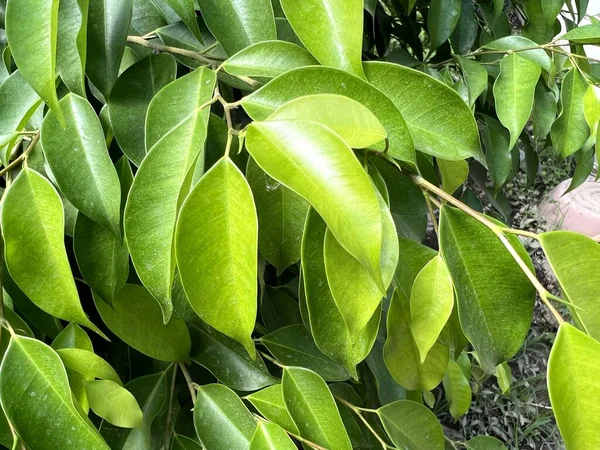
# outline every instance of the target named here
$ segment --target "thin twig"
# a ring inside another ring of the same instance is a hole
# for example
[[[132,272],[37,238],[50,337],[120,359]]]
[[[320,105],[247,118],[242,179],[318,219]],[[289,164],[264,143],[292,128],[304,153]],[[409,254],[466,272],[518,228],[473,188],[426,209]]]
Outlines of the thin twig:
[[[290,432],[289,431],[284,429],[285,432],[291,437],[301,443],[305,444],[310,447],[316,450],[330,450],[327,448],[319,445],[302,437]],[[270,422],[258,414],[253,414],[255,418],[257,421],[261,421],[266,423]]]
[[[204,65],[216,68],[222,59],[215,57],[208,57],[203,55],[198,52],[193,51],[176,47],[169,46],[145,39],[139,36],[127,36],[127,42],[136,44],[148,48],[161,52],[164,52],[184,56],[197,61]]]
[[[170,395],[168,407],[166,423],[165,440],[162,449],[167,449],[170,441],[170,435],[172,415],[173,403],[176,383],[177,369],[177,364],[173,368],[172,384],[171,385]]]
[[[33,149],[39,140],[40,136],[39,130],[33,137],[27,147],[23,152],[23,153],[5,167],[4,169],[0,170],[0,177],[4,175],[8,172],[22,163],[26,160],[29,154]]]
[[[353,411],[377,440],[381,446],[383,450],[394,448],[387,444],[383,438],[376,432],[372,426],[360,412],[364,411],[377,413],[375,410],[370,410],[363,408],[357,406],[338,396],[335,396],[336,400],[346,406]]]
[[[188,370],[186,365],[182,362],[178,362],[179,366],[184,376],[187,385],[189,390],[193,405],[197,404],[196,403],[197,397],[196,390],[196,386],[191,377]]]
[[[277,360],[266,353],[261,351],[259,351],[259,352],[263,358],[264,358],[271,362],[277,366],[283,369],[285,366],[283,365]]]
[[[439,238],[439,230],[436,216],[432,205],[431,198],[428,192],[424,190],[423,189],[423,194],[425,199],[427,208],[433,225],[434,231],[437,237]]]

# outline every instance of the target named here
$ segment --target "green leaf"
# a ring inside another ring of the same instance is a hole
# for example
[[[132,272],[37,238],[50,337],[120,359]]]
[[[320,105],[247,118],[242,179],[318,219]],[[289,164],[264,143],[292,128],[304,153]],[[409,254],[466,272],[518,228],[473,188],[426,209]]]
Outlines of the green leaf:
[[[596,368],[600,363],[600,343],[567,323],[563,323],[560,327],[551,351],[548,363],[548,388],[551,403],[557,423],[567,449],[581,450],[595,448],[600,446],[600,434],[598,430],[600,423],[600,389],[598,385]]]
[[[561,112],[551,129],[551,137],[554,151],[559,154],[564,158],[574,153],[584,145],[589,136],[589,128],[585,119],[584,106],[584,100],[585,94],[589,85],[577,69],[571,69],[564,77],[561,88]]]
[[[509,146],[511,150],[515,145],[532,112],[535,89],[542,70],[536,63],[522,57],[515,53],[505,56],[500,63],[500,74],[496,80],[493,89],[497,114],[500,121],[510,132],[511,137]]]
[[[143,422],[143,414],[134,396],[128,391],[113,381],[107,380],[91,380],[85,382],[86,393],[92,410],[100,417],[117,426],[125,428],[138,428],[142,426]]]
[[[294,422],[298,427],[300,436],[326,448],[330,450],[351,450],[351,444],[333,397],[326,384],[317,374],[307,369],[299,367],[286,367],[283,372],[282,383],[283,398],[287,409]]]
[[[12,278],[29,299],[45,312],[61,319],[78,323],[87,327],[103,336],[102,332],[88,319],[81,305],[63,242],[64,220],[60,198],[51,184],[34,170],[24,168],[8,190],[3,202],[1,217],[2,231],[5,243],[5,256],[6,264]],[[53,277],[48,277],[47,273],[52,273]]]
[[[199,110],[200,106],[212,98],[216,77],[213,71],[203,68],[181,78],[164,88],[155,98],[148,110],[147,131],[147,143],[152,142],[151,133],[159,133],[162,138],[153,145],[137,172],[127,200],[124,217],[125,234],[132,261],[141,280],[161,306],[165,322],[169,320],[172,312],[171,290],[175,269],[174,247],[173,243],[176,221],[181,202],[189,188],[188,176],[198,158],[202,158],[210,109]],[[159,108],[167,100],[171,103],[169,108]],[[184,102],[177,101],[184,96],[188,99]],[[162,119],[157,118],[160,112]]]
[[[234,0],[198,0],[204,21],[227,55],[232,55],[249,46],[259,42],[277,40],[277,35],[273,11],[270,0],[249,0],[242,3]]]
[[[250,443],[250,450],[296,450],[297,448],[285,431],[279,425],[272,423],[260,421]]]
[[[417,150],[447,160],[459,160],[473,157],[479,161],[483,161],[476,122],[470,108],[454,90],[439,81],[419,71],[389,63],[377,62],[365,63],[365,73],[369,82],[391,99],[403,116],[411,133]]]
[[[132,15],[132,8],[133,0],[95,0],[90,2],[88,14],[86,74],[95,87],[101,92],[105,99],[107,99],[119,73],[119,68],[123,55]]]
[[[412,450],[443,450],[445,441],[442,427],[433,413],[426,407],[413,401],[407,400],[400,400],[384,406],[378,409],[377,413],[388,435],[396,447],[401,448],[409,448]]]
[[[223,69],[230,74],[244,76],[274,78],[286,72],[300,67],[318,65],[318,63],[309,52],[295,44],[281,41],[264,41],[252,45],[244,49],[227,59],[223,65]]]
[[[301,239],[309,206],[305,200],[294,192],[265,174],[250,157],[246,171],[246,177],[253,194],[258,217],[258,243],[260,252],[268,262],[276,267],[279,273],[283,272],[287,267],[299,261],[301,249]]]
[[[291,325],[280,329],[261,338],[261,341],[267,348],[280,362],[286,366],[297,366],[306,368],[315,372],[328,381],[341,381],[349,379],[349,375],[343,366],[333,361],[319,350],[315,344],[310,334],[303,325]]]
[[[281,5],[290,24],[304,45],[322,65],[328,66],[346,71],[364,79],[362,66],[363,6],[363,0],[312,0],[301,2],[290,0],[281,0]]]
[[[335,132],[352,148],[365,148],[381,142],[387,138],[385,130],[377,118],[369,109],[353,99],[341,95],[329,94],[320,94],[301,97],[291,100],[280,107],[268,117],[268,121],[299,120],[308,120],[320,123]]]
[[[299,435],[298,429],[287,410],[283,399],[282,384],[278,384],[265,388],[246,397],[245,397],[259,412],[259,413],[270,421],[280,426],[284,429],[294,434]]]
[[[600,44],[600,23],[594,23],[587,25],[579,26],[571,30],[560,37],[560,39],[568,40],[580,44]]]
[[[590,135],[590,139],[595,139],[597,135],[600,122],[600,87],[590,84],[583,98],[584,106],[584,115],[591,132]]]
[[[534,99],[534,107],[532,121],[534,136],[537,140],[544,138],[549,134],[552,126],[556,118],[557,112],[557,99],[554,92],[548,88],[544,82],[541,79],[537,84]]]
[[[257,426],[255,421],[250,413],[238,396],[230,389],[223,385],[215,384],[208,384],[198,388],[197,402],[194,411],[194,423],[197,434],[203,446],[207,450],[249,449],[250,442]]]
[[[517,54],[521,57],[535,63],[547,72],[552,72],[552,61],[544,49],[540,49],[538,44],[525,37],[517,35],[511,35],[495,40],[484,45],[482,48],[490,50],[503,51],[513,51],[518,50],[518,53],[511,53],[513,54]],[[531,49],[527,50],[523,51],[523,49]]]
[[[188,28],[201,43],[202,41],[202,36],[198,24],[194,6],[194,0],[165,0],[165,3],[171,7],[177,14],[182,20]]]
[[[56,66],[56,70],[58,74],[70,91],[80,96],[85,97],[85,80],[84,76],[87,50],[87,25],[89,4],[89,0],[61,0],[59,3]]]
[[[596,241],[578,233],[565,231],[541,233],[539,240],[549,263],[560,284],[563,293],[576,309],[572,309],[572,314],[580,323],[584,330],[596,340],[600,339],[600,312],[597,307],[597,301],[600,294],[600,268],[597,263],[600,253],[600,248]]]
[[[87,217],[109,229],[116,236],[120,237],[120,203],[121,197],[119,180],[106,148],[105,139],[101,124],[93,108],[85,99],[74,94],[68,94],[59,102],[66,126],[62,126],[55,114],[51,111],[46,115],[41,130],[41,142],[46,159],[59,188],[68,200]]]
[[[462,7],[462,0],[432,0],[430,6],[427,17],[427,27],[429,34],[431,49],[436,49],[448,39],[458,24],[461,15]]]
[[[475,4],[470,0],[462,0],[462,5],[459,19],[450,37],[450,40],[455,53],[461,54],[465,54],[469,53],[477,39],[479,30],[478,17],[475,11]]]
[[[397,159],[409,162],[415,162],[415,157],[411,135],[397,107],[382,92],[360,79],[342,71],[330,68],[320,67],[307,67],[288,72],[276,78],[260,89],[242,99],[242,105],[253,120],[265,120],[278,108],[289,101],[299,97],[317,94],[332,94],[343,95],[357,101],[365,106],[374,114],[384,127],[387,133],[389,141],[388,154]]]
[[[23,77],[47,104],[62,123],[62,115],[55,87],[59,0],[13,0],[6,3],[6,36],[8,40],[12,57]],[[28,16],[28,20],[22,19]]]
[[[522,345],[530,326],[535,298],[535,290],[527,278],[508,251],[493,232],[484,225],[459,210],[443,205],[440,220],[440,247],[442,256],[450,272],[456,291],[460,321],[465,335],[478,353],[484,370],[489,373],[493,373],[496,366],[512,357]],[[506,237],[519,255],[533,271],[532,265],[527,253],[516,236],[512,235]]]
[[[89,450],[109,450],[108,446],[93,427],[81,415],[74,405],[65,370],[58,355],[48,346],[40,341],[28,337],[13,336],[0,369],[0,399],[4,412],[20,437],[30,450],[61,450],[67,448],[85,448]]]
[[[50,346],[55,350],[70,348],[76,348],[93,352],[93,346],[89,337],[85,331],[75,323],[70,323],[58,334]]]
[[[131,66],[121,74],[115,83],[108,99],[110,120],[116,140],[125,155],[135,164],[139,166],[146,153],[144,141],[145,132],[146,114],[150,103],[155,94],[175,79],[177,70],[176,61],[172,55],[164,54],[151,54]]]
[[[454,360],[450,359],[448,365],[443,381],[444,391],[450,405],[449,409],[452,416],[455,420],[459,420],[469,409],[472,396],[469,382],[460,366]]]
[[[502,443],[502,442],[495,438],[490,436],[476,436],[465,443],[465,445],[468,450],[506,450],[506,447]]]
[[[254,360],[256,350],[251,335],[254,328],[257,311],[257,218],[251,190],[241,172],[228,157],[224,157],[203,176],[186,199],[177,222],[175,249],[181,281],[191,306],[203,321],[219,331],[241,343]]]
[[[467,87],[469,100],[468,104],[472,107],[477,99],[488,87],[488,73],[484,66],[477,61],[461,56],[456,56],[456,60],[459,62]]]
[[[112,308],[100,300],[95,298],[95,304],[105,324],[116,336],[135,349],[155,359],[166,361],[185,361],[189,360],[191,344],[189,333],[184,321],[176,317],[172,317],[168,324],[163,324],[161,311],[149,292],[142,286],[130,284],[126,284],[115,296]]]
[[[448,362],[448,348],[442,344],[434,343],[423,363],[419,356],[419,352],[411,331],[410,303],[399,290],[395,290],[390,305],[387,316],[387,326],[388,336],[383,349],[384,361],[390,373],[399,385],[408,390],[420,390],[424,392],[432,391],[443,379]]]
[[[200,444],[193,440],[185,436],[181,435],[175,433],[173,437],[172,450],[203,450],[203,448]]]
[[[193,346],[192,353],[192,360],[208,369],[219,381],[236,390],[243,391],[254,391],[270,385],[276,381],[269,373],[260,355],[255,360],[251,359],[244,347],[236,341],[212,329],[207,329],[201,326],[192,325],[191,330]]]
[[[29,121],[31,117],[38,108],[41,102],[40,98],[24,78],[19,70],[15,70],[0,86],[0,102],[3,106],[0,110],[0,135],[6,135],[23,129]]]
[[[351,150],[339,136],[324,126],[315,122],[305,121],[271,121],[252,123],[248,129],[246,139],[246,148],[257,163],[268,175],[285,185],[307,200],[323,217],[329,229],[346,251],[356,258],[369,273],[383,293],[384,289],[382,282],[381,269],[379,264],[382,236],[381,215],[374,187]]]
[[[92,351],[76,348],[63,348],[56,350],[66,368],[81,375],[90,379],[98,378],[112,381],[122,386],[121,380],[111,365]]]
[[[438,168],[442,179],[442,189],[446,192],[452,195],[455,191],[459,189],[468,178],[469,170],[469,164],[465,161],[448,161],[441,159],[437,159]]]
[[[438,256],[430,261],[418,274],[411,291],[410,302],[411,323],[410,328],[412,334],[420,355],[420,362],[424,363],[430,349],[434,346],[452,311],[454,304],[454,294],[452,280],[444,261]]]
[[[329,385],[330,392],[334,395],[342,420],[350,438],[353,448],[357,447],[362,448],[367,447],[366,439],[363,435],[364,423],[362,430],[357,421],[359,421],[354,411],[346,405],[341,402],[340,399],[345,400],[351,404],[359,407],[363,407],[363,401],[350,384],[340,382]],[[368,435],[369,431],[365,429],[365,433]]]
[[[510,148],[510,132],[500,124],[501,123],[489,116],[484,116],[484,120],[485,126],[482,131],[482,138],[486,152],[486,158],[490,176],[494,188],[497,192],[506,184],[511,174],[513,165],[512,158],[512,151],[518,151]]]

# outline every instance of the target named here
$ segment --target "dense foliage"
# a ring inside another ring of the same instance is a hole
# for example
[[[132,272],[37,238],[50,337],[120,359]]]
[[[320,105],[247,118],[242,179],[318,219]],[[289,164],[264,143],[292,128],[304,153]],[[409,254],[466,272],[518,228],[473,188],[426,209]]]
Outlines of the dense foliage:
[[[202,0],[0,0],[0,155],[2,184],[1,227],[4,248],[1,281],[0,445],[33,450],[76,449],[283,450],[300,448],[327,449],[500,450],[505,444],[491,435],[458,442],[447,432],[470,408],[473,388],[491,378],[510,390],[510,360],[521,348],[530,328],[536,297],[550,311],[558,327],[547,372],[550,403],[567,449],[600,449],[600,248],[594,240],[572,232],[554,231],[538,234],[505,226],[511,213],[502,188],[522,170],[534,181],[540,153],[577,163],[571,190],[584,181],[592,170],[600,113],[600,62],[585,55],[586,45],[600,44],[600,22],[583,25],[588,0],[364,0]],[[561,286],[561,298],[541,285],[522,239],[537,239]]]

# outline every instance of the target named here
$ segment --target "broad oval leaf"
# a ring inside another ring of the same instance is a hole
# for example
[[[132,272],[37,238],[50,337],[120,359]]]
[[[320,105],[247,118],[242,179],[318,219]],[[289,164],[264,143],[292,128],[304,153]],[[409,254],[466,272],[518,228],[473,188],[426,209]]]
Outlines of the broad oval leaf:
[[[600,87],[594,85],[590,85],[587,90],[584,96],[584,114],[590,130],[590,139],[596,138],[600,122]]]
[[[294,434],[299,435],[298,429],[287,410],[283,399],[282,384],[277,384],[263,389],[250,395],[245,398],[266,418],[270,421],[280,426],[284,429]]]
[[[479,161],[483,161],[477,126],[470,108],[454,90],[437,80],[419,71],[391,63],[369,62],[364,65],[367,80],[390,99],[402,114],[411,133],[416,149],[443,159],[452,161],[473,157]]]
[[[41,142],[46,159],[59,188],[68,200],[87,217],[111,230],[115,236],[120,236],[120,204],[121,198],[120,185],[117,173],[109,157],[101,124],[93,108],[85,99],[73,94],[68,94],[59,101],[66,125],[63,127],[53,112],[48,113],[41,128]]]
[[[481,47],[488,50],[507,51],[518,51],[518,55],[533,62],[534,62],[547,72],[551,72],[552,68],[552,61],[544,49],[540,49],[538,44],[523,36],[515,35],[510,35],[485,44]],[[523,49],[531,49],[527,50],[523,51]]]
[[[442,189],[449,194],[454,194],[463,184],[467,180],[469,173],[469,164],[465,161],[448,161],[441,159],[436,160],[442,181]]]
[[[450,404],[449,410],[451,415],[455,420],[459,420],[469,409],[471,403],[472,395],[470,384],[459,364],[450,358],[445,376],[443,380],[444,392]]]
[[[88,16],[89,0],[61,0],[59,5],[57,43],[56,70],[58,74],[70,91],[83,97],[85,96],[85,77],[84,77],[87,48],[87,20]]]
[[[143,286],[130,284],[126,284],[115,296],[112,308],[100,300],[96,298],[95,303],[103,321],[114,334],[126,343],[137,350],[155,359],[166,361],[185,361],[189,360],[191,344],[190,336],[185,322],[177,317],[172,317],[168,324],[163,324],[161,311],[156,302]]]
[[[165,0],[165,3],[173,9],[186,25],[188,28],[201,43],[202,41],[202,37],[201,32],[199,28],[195,11],[194,0]]]
[[[64,348],[56,350],[66,368],[90,379],[98,378],[112,381],[122,386],[122,382],[116,372],[110,364],[102,358],[91,351],[85,349],[75,348]]]
[[[123,387],[111,380],[90,380],[85,382],[85,387],[87,396],[91,409],[100,417],[117,426],[124,428],[139,428],[143,423],[143,414],[134,396]]]
[[[448,39],[458,24],[462,9],[462,0],[432,0],[427,17],[427,26],[430,40],[431,48],[436,49]]]
[[[257,241],[258,233],[256,212],[250,188],[241,172],[228,157],[224,157],[203,176],[186,199],[177,222],[175,249],[182,284],[192,308],[207,324],[244,345],[249,354],[254,358],[256,350],[251,336],[255,323],[257,311]]]
[[[250,450],[297,450],[297,447],[284,430],[279,425],[272,423],[260,421],[250,443]]]
[[[307,0],[300,2],[293,0],[281,0],[281,5],[290,24],[304,45],[315,57],[321,64],[349,72],[364,79],[364,73],[362,68],[363,26],[363,0]]]
[[[502,442],[495,438],[490,436],[476,436],[465,443],[467,450],[506,450],[506,447],[502,443]]]
[[[205,450],[228,450],[233,449],[248,450],[257,425],[254,419],[240,398],[230,389],[224,385],[214,384],[209,384],[198,387],[197,400],[194,410],[194,423],[197,434]]]
[[[29,299],[44,311],[58,318],[83,325],[102,335],[101,331],[88,319],[81,305],[69,263],[63,239],[64,231],[62,203],[56,191],[48,181],[35,171],[25,167],[8,190],[3,202],[1,216],[2,231],[5,243],[4,253],[7,267],[12,278]]]
[[[70,323],[58,334],[50,346],[55,350],[71,348],[75,348],[90,351],[88,352],[93,352],[93,345],[89,337],[85,331],[75,323]]]
[[[25,444],[32,450],[61,450],[67,448],[85,448],[89,450],[109,450],[108,446],[89,422],[82,417],[74,404],[66,373],[59,357],[51,348],[40,341],[28,337],[13,336],[0,368],[0,399],[4,412]]]
[[[472,108],[477,98],[488,88],[488,73],[484,66],[477,61],[461,56],[455,56],[456,60],[459,62],[468,91],[469,104]]]
[[[579,26],[562,35],[560,39],[564,39],[573,42],[581,44],[600,44],[600,24],[596,23],[587,25]]]
[[[299,367],[286,367],[283,372],[282,383],[283,399],[290,416],[298,428],[300,436],[326,448],[330,450],[350,450],[352,447],[333,397],[326,384],[317,374],[307,369]]]
[[[174,434],[173,439],[172,446],[172,450],[204,450],[202,446],[196,441],[185,436],[177,434]]]
[[[508,251],[492,231],[482,224],[462,211],[443,205],[440,220],[440,247],[442,256],[450,272],[456,292],[460,322],[465,335],[477,351],[484,370],[489,373],[494,373],[496,366],[512,357],[522,345],[531,322],[536,291]],[[529,267],[533,267],[527,253],[516,236],[506,237]]]

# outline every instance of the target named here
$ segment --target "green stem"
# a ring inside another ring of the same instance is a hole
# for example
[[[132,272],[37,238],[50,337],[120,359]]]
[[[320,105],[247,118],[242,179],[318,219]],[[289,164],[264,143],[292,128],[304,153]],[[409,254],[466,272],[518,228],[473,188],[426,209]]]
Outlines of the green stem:
[[[368,412],[377,413],[377,410],[368,409],[359,407],[338,396],[335,396],[335,399],[352,410],[363,423],[365,426],[373,435],[380,444],[382,449],[386,450],[395,448],[386,443],[384,439],[380,436],[362,414],[363,411]]]
[[[4,169],[0,170],[0,177],[3,176],[11,170],[16,167],[22,163],[26,162],[28,156],[35,146],[39,140],[40,136],[39,130],[32,138],[29,144],[22,154],[17,157],[17,158],[7,165]]]
[[[186,365],[182,362],[180,361],[178,364],[184,376],[187,385],[189,390],[193,405],[197,404],[196,403],[197,398],[196,389],[196,385],[193,381],[190,375]]]

